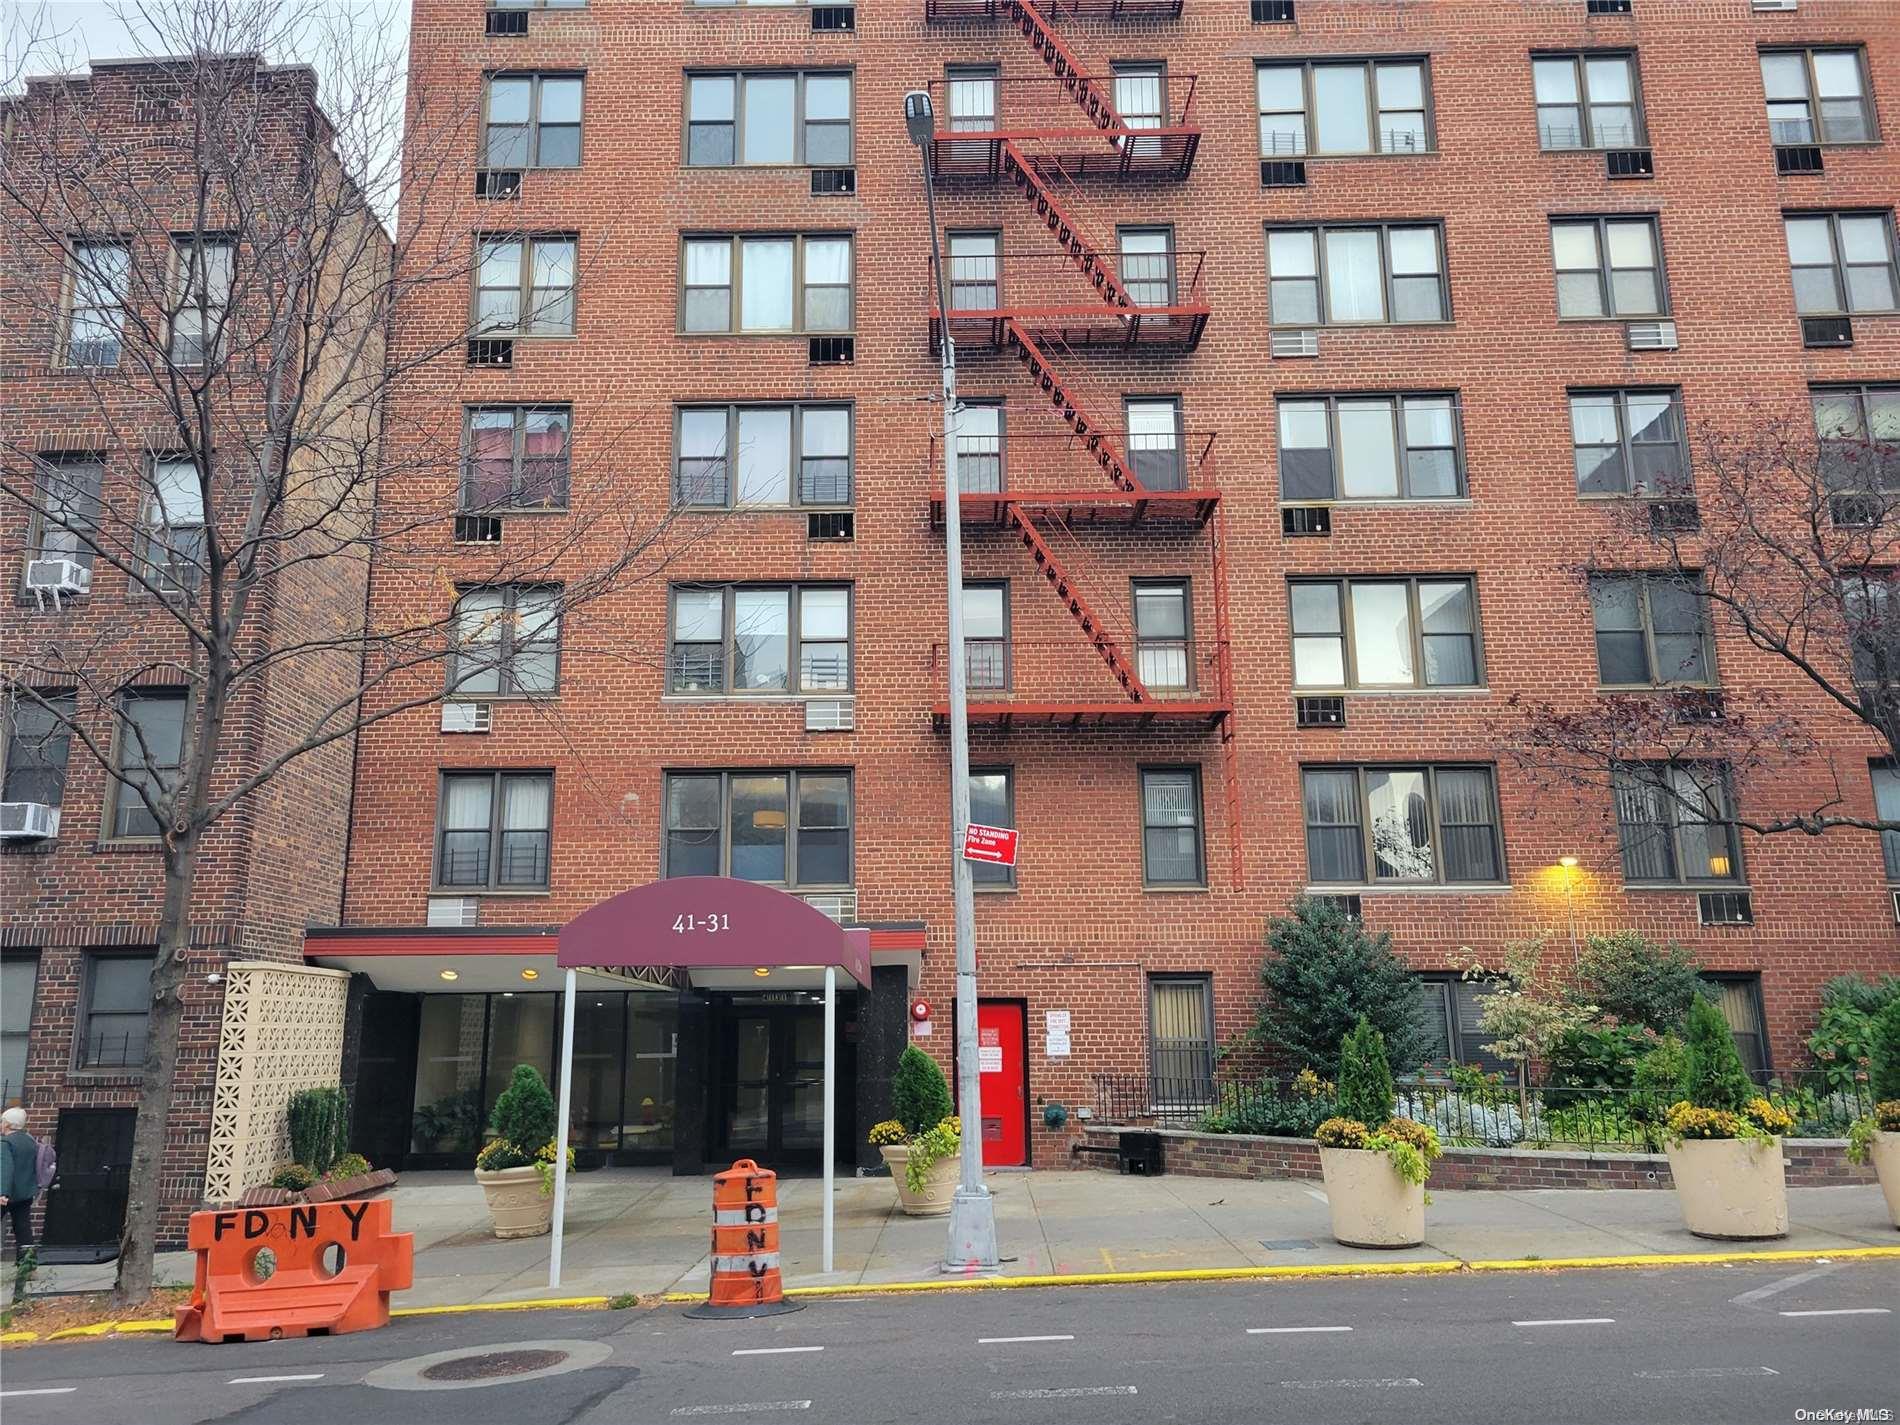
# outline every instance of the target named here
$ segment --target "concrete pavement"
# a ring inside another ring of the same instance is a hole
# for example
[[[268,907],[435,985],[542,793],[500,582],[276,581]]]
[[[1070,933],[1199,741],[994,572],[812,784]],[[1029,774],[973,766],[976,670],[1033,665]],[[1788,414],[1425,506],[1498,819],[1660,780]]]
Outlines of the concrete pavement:
[[[1008,1274],[1030,1276],[1269,1266],[1719,1253],[1735,1246],[1692,1237],[1683,1229],[1674,1192],[1574,1190],[1434,1192],[1423,1247],[1397,1252],[1365,1252],[1331,1242],[1324,1193],[1317,1183],[1040,1171],[989,1174]],[[705,1291],[711,1183],[629,1168],[582,1174],[572,1179],[563,1296]],[[406,1174],[395,1195],[397,1226],[416,1234],[415,1287],[397,1297],[398,1306],[430,1306],[547,1297],[547,1238],[494,1240],[480,1192],[466,1173]],[[903,1217],[887,1178],[839,1182],[835,1272],[821,1274],[818,1180],[784,1179],[779,1186],[782,1269],[787,1286],[860,1285],[932,1278],[945,1244],[945,1219]],[[1791,1189],[1791,1235],[1764,1248],[1820,1252],[1867,1246],[1900,1247],[1900,1235],[1888,1223],[1877,1186]],[[46,1267],[33,1289],[67,1291],[110,1285],[110,1264],[100,1267]],[[161,1258],[160,1280],[190,1281],[191,1258],[182,1252]]]

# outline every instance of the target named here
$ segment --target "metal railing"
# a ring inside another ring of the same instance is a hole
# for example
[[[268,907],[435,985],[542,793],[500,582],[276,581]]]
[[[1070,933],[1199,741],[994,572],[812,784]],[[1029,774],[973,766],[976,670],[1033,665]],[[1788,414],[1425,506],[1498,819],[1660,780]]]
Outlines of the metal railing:
[[[1078,492],[1111,491],[1098,454],[1085,439],[1070,432],[1018,432],[1013,426],[1000,434],[960,434],[958,438],[958,479],[964,494],[1033,494],[1039,491]],[[1103,432],[1120,448],[1132,471],[1150,492],[1211,491],[1218,487],[1215,447],[1218,432],[1197,429],[1162,433],[1129,432],[1124,429]],[[939,487],[942,479],[941,435],[930,436],[923,476]],[[1040,413],[1022,413],[1040,421]]]

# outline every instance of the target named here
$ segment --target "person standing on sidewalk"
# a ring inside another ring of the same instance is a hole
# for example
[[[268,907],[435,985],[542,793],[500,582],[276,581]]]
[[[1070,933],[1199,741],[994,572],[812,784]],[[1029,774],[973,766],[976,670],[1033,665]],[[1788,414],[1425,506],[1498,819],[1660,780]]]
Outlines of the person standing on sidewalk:
[[[31,1213],[34,1199],[40,1189],[38,1142],[25,1128],[26,1116],[24,1109],[15,1106],[0,1113],[0,1207],[5,1207],[15,1245],[16,1270],[22,1277],[32,1272],[36,1255],[32,1238]]]

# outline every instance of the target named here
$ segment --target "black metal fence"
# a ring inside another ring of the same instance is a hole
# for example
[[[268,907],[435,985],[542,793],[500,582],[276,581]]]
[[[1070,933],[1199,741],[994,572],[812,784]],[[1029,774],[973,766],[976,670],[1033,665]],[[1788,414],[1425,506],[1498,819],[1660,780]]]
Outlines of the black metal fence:
[[[1599,1089],[1526,1084],[1463,1076],[1457,1079],[1417,1076],[1398,1081],[1397,1113],[1434,1127],[1444,1145],[1651,1153],[1660,1149],[1667,1098]],[[1094,1081],[1094,1121],[1106,1124],[1136,1124],[1219,1132],[1306,1135],[1334,1109],[1332,1097],[1284,1077],[1229,1081],[1159,1075],[1096,1075]],[[1760,1075],[1762,1095],[1792,1116],[1794,1137],[1843,1137],[1854,1120],[1872,1111],[1873,1099],[1865,1079],[1846,1082],[1814,1071]]]

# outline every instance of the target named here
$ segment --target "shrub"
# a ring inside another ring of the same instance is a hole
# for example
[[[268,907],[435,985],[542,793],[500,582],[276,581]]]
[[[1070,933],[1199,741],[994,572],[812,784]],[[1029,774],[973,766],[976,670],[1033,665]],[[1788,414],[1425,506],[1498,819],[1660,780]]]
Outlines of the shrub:
[[[1634,1066],[1630,1094],[1630,1112],[1641,1122],[1660,1123],[1669,1106],[1681,1096],[1687,1071],[1687,1051],[1683,1041],[1671,1034],[1659,1040]]]
[[[961,1149],[961,1122],[957,1117],[946,1115],[940,1122],[911,1139],[911,1150],[906,1169],[907,1185],[914,1194],[924,1192],[929,1173],[939,1161],[957,1154]]]
[[[1632,1087],[1637,1064],[1658,1042],[1653,1030],[1641,1025],[1622,1024],[1572,1028],[1566,1030],[1550,1048],[1545,1063],[1548,1082],[1553,1086],[1603,1093],[1623,1093]]]
[[[302,1192],[312,1186],[318,1176],[312,1168],[304,1163],[293,1162],[277,1168],[270,1181],[271,1186],[295,1192]]]
[[[1370,1135],[1364,1122],[1344,1117],[1335,1117],[1327,1120],[1319,1125],[1314,1134],[1315,1140],[1320,1147],[1347,1149],[1362,1149],[1366,1147]]]
[[[1428,1177],[1430,1164],[1441,1155],[1440,1143],[1434,1131],[1429,1127],[1407,1119],[1394,1118],[1367,1139],[1366,1149],[1385,1153],[1400,1179],[1412,1184],[1423,1184]]]
[[[1335,906],[1303,897],[1294,903],[1291,914],[1269,920],[1266,955],[1261,972],[1265,996],[1251,1037],[1270,1051],[1286,1056],[1294,1066],[1314,1068],[1323,1077],[1338,1079],[1340,1043],[1361,1018],[1368,1019],[1384,1036],[1390,1061],[1403,1073],[1418,1068],[1431,1044],[1420,1018],[1419,976],[1394,952],[1389,933],[1370,934]]]
[[[492,1172],[531,1166],[535,1160],[534,1155],[514,1142],[503,1138],[496,1138],[485,1144],[476,1157],[476,1168],[481,1171]]]
[[[1300,1137],[1311,1137],[1319,1125],[1339,1112],[1337,1101],[1329,1092],[1320,1092],[1316,1079],[1312,1091],[1308,1092],[1296,1081],[1292,1092],[1282,1095],[1263,1085],[1257,1090],[1238,1095],[1231,1103],[1206,1115],[1199,1125],[1202,1132],[1224,1134],[1254,1134]]]
[[[1686,1064],[1681,1097],[1696,1108],[1739,1112],[1757,1093],[1742,1063],[1725,1017],[1713,1002],[1698,998],[1691,1006],[1687,1023]]]
[[[1815,1028],[1807,1040],[1807,1049],[1829,1087],[1838,1090],[1853,1089],[1872,1058],[1874,1021],[1890,1004],[1900,1003],[1900,977],[1888,976],[1879,981],[1868,981],[1850,975],[1833,978],[1822,987],[1822,1005]]]
[[[1870,1091],[1876,1102],[1900,1100],[1900,994],[1895,994],[1872,1019],[1870,1038]]]
[[[1381,1125],[1391,1117],[1395,1098],[1394,1084],[1383,1037],[1366,1016],[1362,1016],[1340,1045],[1339,1108],[1342,1115],[1369,1125]]]
[[[1669,1109],[1665,1121],[1666,1134],[1672,1141],[1738,1139],[1765,1141],[1775,1135],[1785,1134],[1793,1125],[1792,1117],[1762,1098],[1756,1095],[1747,1100],[1739,1110],[1723,1109],[1678,1102]]]
[[[371,1165],[363,1155],[355,1153],[346,1153],[339,1156],[323,1176],[328,1181],[341,1181],[371,1172]]]
[[[1699,966],[1692,953],[1674,942],[1659,944],[1632,930],[1588,937],[1576,968],[1579,998],[1622,1024],[1667,1033],[1681,1030],[1694,1000],[1708,996],[1708,989],[1699,977]]]
[[[1500,1099],[1490,1103],[1462,1095],[1451,1095],[1421,1087],[1409,1087],[1398,1098],[1397,1111],[1405,1117],[1432,1126],[1441,1140],[1467,1146],[1512,1147],[1527,1137],[1523,1116],[1515,1103]]]
[[[347,1096],[339,1086],[303,1089],[290,1097],[285,1107],[294,1161],[307,1165],[319,1175],[326,1173],[338,1156],[347,1151],[348,1117]]]
[[[532,1065],[520,1064],[514,1068],[508,1087],[499,1095],[491,1116],[491,1127],[500,1139],[529,1151],[553,1138],[557,1128],[557,1115],[554,1101],[542,1076]]]
[[[892,1079],[892,1105],[895,1118],[902,1124],[907,1136],[914,1138],[935,1128],[952,1115],[953,1107],[948,1084],[943,1071],[932,1057],[914,1045],[909,1045],[902,1053]]]

